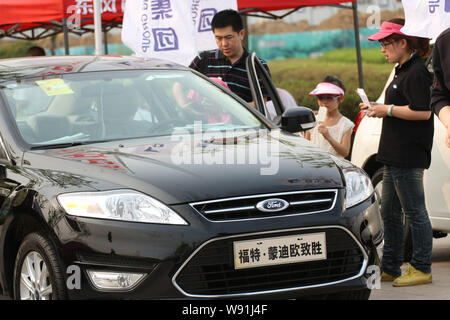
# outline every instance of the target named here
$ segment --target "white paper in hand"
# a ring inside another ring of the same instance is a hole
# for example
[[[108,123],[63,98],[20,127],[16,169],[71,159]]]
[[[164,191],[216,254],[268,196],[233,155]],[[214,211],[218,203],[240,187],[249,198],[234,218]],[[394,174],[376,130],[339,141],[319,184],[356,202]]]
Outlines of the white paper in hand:
[[[319,123],[323,123],[325,121],[327,112],[327,108],[322,106],[320,106],[318,110],[318,114],[317,114],[316,118],[318,122]]]
[[[366,94],[364,89],[362,88],[358,88],[356,91],[360,97],[363,103],[368,107],[372,106],[371,105],[369,100]],[[366,110],[364,110],[365,114],[370,113],[370,111]]]

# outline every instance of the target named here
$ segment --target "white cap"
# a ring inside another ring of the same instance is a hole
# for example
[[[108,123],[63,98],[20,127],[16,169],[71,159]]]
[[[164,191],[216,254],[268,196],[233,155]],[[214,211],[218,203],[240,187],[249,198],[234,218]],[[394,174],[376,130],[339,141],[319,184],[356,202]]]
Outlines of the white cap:
[[[338,86],[332,83],[326,82],[322,82],[317,85],[315,89],[308,94],[311,95],[322,95],[326,94],[333,95],[344,95],[344,90]]]

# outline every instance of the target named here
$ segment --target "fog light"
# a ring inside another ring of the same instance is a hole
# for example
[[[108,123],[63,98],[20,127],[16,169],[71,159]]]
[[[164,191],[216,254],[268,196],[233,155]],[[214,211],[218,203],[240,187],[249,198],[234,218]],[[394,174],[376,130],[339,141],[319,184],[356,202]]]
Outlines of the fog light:
[[[88,274],[92,282],[97,289],[102,290],[127,291],[132,289],[139,284],[139,283],[146,275],[146,273],[138,273],[116,272],[111,272],[97,271],[87,270]]]

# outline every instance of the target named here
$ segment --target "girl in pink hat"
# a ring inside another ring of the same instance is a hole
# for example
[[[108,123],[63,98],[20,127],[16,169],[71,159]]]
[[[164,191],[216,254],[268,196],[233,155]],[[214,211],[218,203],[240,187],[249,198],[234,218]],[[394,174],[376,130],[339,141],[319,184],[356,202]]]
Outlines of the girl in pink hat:
[[[340,104],[344,101],[345,88],[341,81],[337,78],[332,76],[327,76],[323,81],[319,83],[313,91],[308,93],[317,97],[319,108],[319,113],[317,117],[319,125],[310,130],[305,133],[305,138],[317,145],[324,150],[330,153],[344,158],[349,155],[351,143],[351,136],[354,123],[340,113],[339,108]],[[322,117],[322,111],[324,112]]]
[[[370,107],[362,103],[360,107],[369,111],[368,117],[383,118],[381,137],[376,160],[384,165],[381,201],[381,213],[384,223],[384,245],[382,261],[383,274],[380,281],[391,281],[394,286],[399,287],[432,283],[431,266],[432,240],[432,229],[425,202],[423,182],[423,173],[430,165],[434,129],[430,106],[430,90],[432,83],[432,78],[423,61],[429,51],[429,39],[405,35],[401,30],[404,25],[404,19],[394,19],[382,24],[380,30],[368,39],[372,41],[379,41],[381,50],[387,61],[396,65],[394,78],[386,89],[384,104],[371,103]],[[409,222],[413,246],[411,259],[407,270],[402,276],[401,267],[403,263],[404,239],[404,213]]]

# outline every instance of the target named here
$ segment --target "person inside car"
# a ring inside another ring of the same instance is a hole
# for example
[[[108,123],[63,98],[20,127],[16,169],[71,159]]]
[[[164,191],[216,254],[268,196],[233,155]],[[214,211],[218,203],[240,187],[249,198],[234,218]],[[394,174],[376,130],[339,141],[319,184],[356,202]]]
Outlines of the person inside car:
[[[188,112],[197,120],[204,121],[208,124],[223,123],[227,124],[231,123],[231,115],[224,112],[214,103],[209,98],[200,96],[200,94],[196,91],[191,89],[186,94],[182,84],[180,82],[176,82],[173,87],[173,95],[179,107]],[[228,89],[229,90],[228,86],[221,78],[211,77],[210,79]]]
[[[382,52],[390,63],[397,64],[394,78],[386,90],[385,104],[372,103],[368,106],[361,102],[360,107],[369,111],[368,117],[383,118],[383,122],[378,153],[376,160],[384,164],[381,204],[381,213],[383,218],[385,231],[382,265],[382,281],[393,281],[393,286],[407,286],[431,283],[432,228],[425,203],[423,180],[424,169],[430,168],[431,153],[434,129],[430,106],[430,88],[432,80],[422,58],[427,56],[430,50],[429,39],[409,36],[402,33],[401,29],[404,25],[404,19],[393,19],[382,23],[379,31],[368,38],[372,41],[379,41]],[[405,274],[401,275],[401,265],[403,264],[404,230],[402,210],[410,222],[413,247],[412,259]]]

